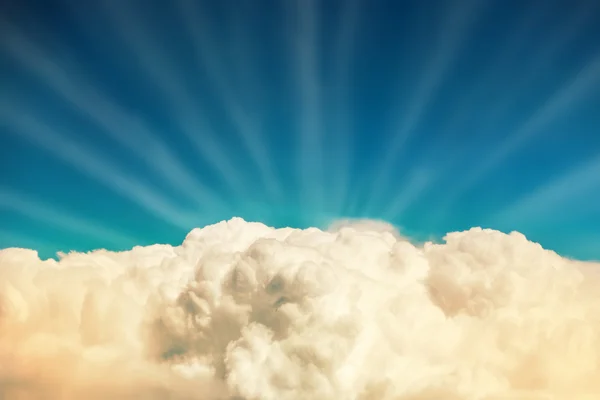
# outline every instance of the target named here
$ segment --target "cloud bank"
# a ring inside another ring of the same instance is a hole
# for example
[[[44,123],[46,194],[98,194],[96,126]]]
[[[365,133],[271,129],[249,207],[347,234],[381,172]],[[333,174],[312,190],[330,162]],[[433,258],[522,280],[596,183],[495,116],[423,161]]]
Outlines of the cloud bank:
[[[413,245],[388,230],[339,226],[334,231],[281,229],[235,219],[189,232],[181,246],[155,245],[118,253],[102,250],[61,255],[60,260],[40,260],[35,250],[13,249],[0,250],[0,399],[201,399],[213,400],[371,399],[418,400],[596,399],[600,388],[600,265],[567,260],[516,233],[507,234],[478,228],[446,235],[444,244]]]

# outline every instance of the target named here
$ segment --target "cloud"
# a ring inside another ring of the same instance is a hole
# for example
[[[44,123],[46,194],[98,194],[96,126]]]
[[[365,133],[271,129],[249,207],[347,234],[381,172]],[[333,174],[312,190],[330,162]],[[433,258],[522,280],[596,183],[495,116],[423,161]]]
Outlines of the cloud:
[[[118,253],[99,250],[88,253],[61,254],[59,260],[40,260],[36,251],[16,248],[0,250],[0,398],[7,399],[260,399],[385,399],[406,400],[461,399],[592,399],[600,390],[600,374],[597,363],[600,358],[600,265],[565,259],[516,233],[507,234],[478,228],[446,235],[444,244],[427,243],[417,247],[383,229],[350,226],[332,231],[281,229],[236,219],[191,231],[180,246],[155,245]]]
[[[348,218],[346,219],[339,219],[332,222],[329,226],[327,231],[334,233],[340,232],[346,228],[350,228],[356,231],[363,232],[388,233],[397,239],[403,239],[403,237],[395,226],[385,221],[373,219],[357,218]]]

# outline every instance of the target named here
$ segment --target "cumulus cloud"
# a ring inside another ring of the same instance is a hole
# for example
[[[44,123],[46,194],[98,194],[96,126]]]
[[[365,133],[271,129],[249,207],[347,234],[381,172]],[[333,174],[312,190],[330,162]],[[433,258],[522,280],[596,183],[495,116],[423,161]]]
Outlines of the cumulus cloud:
[[[391,234],[398,239],[403,239],[403,237],[395,226],[385,221],[379,220],[359,218],[348,218],[346,219],[341,219],[333,221],[329,226],[327,230],[330,232],[336,233],[341,231],[346,228],[351,228],[357,231],[366,232],[390,233]]]
[[[333,231],[281,229],[235,219],[189,232],[181,246],[155,245],[118,253],[101,250],[88,253],[61,254],[59,260],[40,260],[35,251],[23,249],[0,250],[0,399],[230,399],[259,400],[313,399],[476,400],[535,399],[579,400],[595,398],[600,391],[600,265],[565,259],[516,233],[507,234],[478,228],[446,235],[444,243],[415,246],[389,230],[347,226]]]

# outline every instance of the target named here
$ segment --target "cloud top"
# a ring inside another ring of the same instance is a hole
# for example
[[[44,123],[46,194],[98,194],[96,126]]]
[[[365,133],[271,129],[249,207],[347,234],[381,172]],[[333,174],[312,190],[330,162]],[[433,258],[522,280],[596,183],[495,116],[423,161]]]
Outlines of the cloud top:
[[[356,400],[379,399],[409,400],[592,399],[600,392],[600,265],[565,259],[516,233],[507,234],[478,228],[448,234],[442,244],[413,245],[390,230],[348,226],[327,232],[316,229],[276,229],[237,218],[190,232],[180,246],[155,245],[118,253],[101,250],[63,255],[59,260],[40,260],[35,251],[23,249],[0,250],[0,399],[243,399],[248,400],[343,399]]]

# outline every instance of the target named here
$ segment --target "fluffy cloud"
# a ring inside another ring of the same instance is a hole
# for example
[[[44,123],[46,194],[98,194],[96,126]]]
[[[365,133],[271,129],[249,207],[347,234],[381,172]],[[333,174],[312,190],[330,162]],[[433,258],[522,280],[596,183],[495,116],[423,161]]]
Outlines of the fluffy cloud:
[[[390,230],[343,224],[332,231],[277,229],[237,219],[191,231],[180,247],[158,245],[117,253],[100,250],[85,254],[70,253],[57,260],[40,260],[35,251],[22,249],[0,250],[0,399],[231,399],[260,400],[312,399],[477,400],[534,399],[581,400],[595,398],[600,391],[600,265],[566,260],[519,235],[479,229],[448,234],[444,243],[416,247]]]

